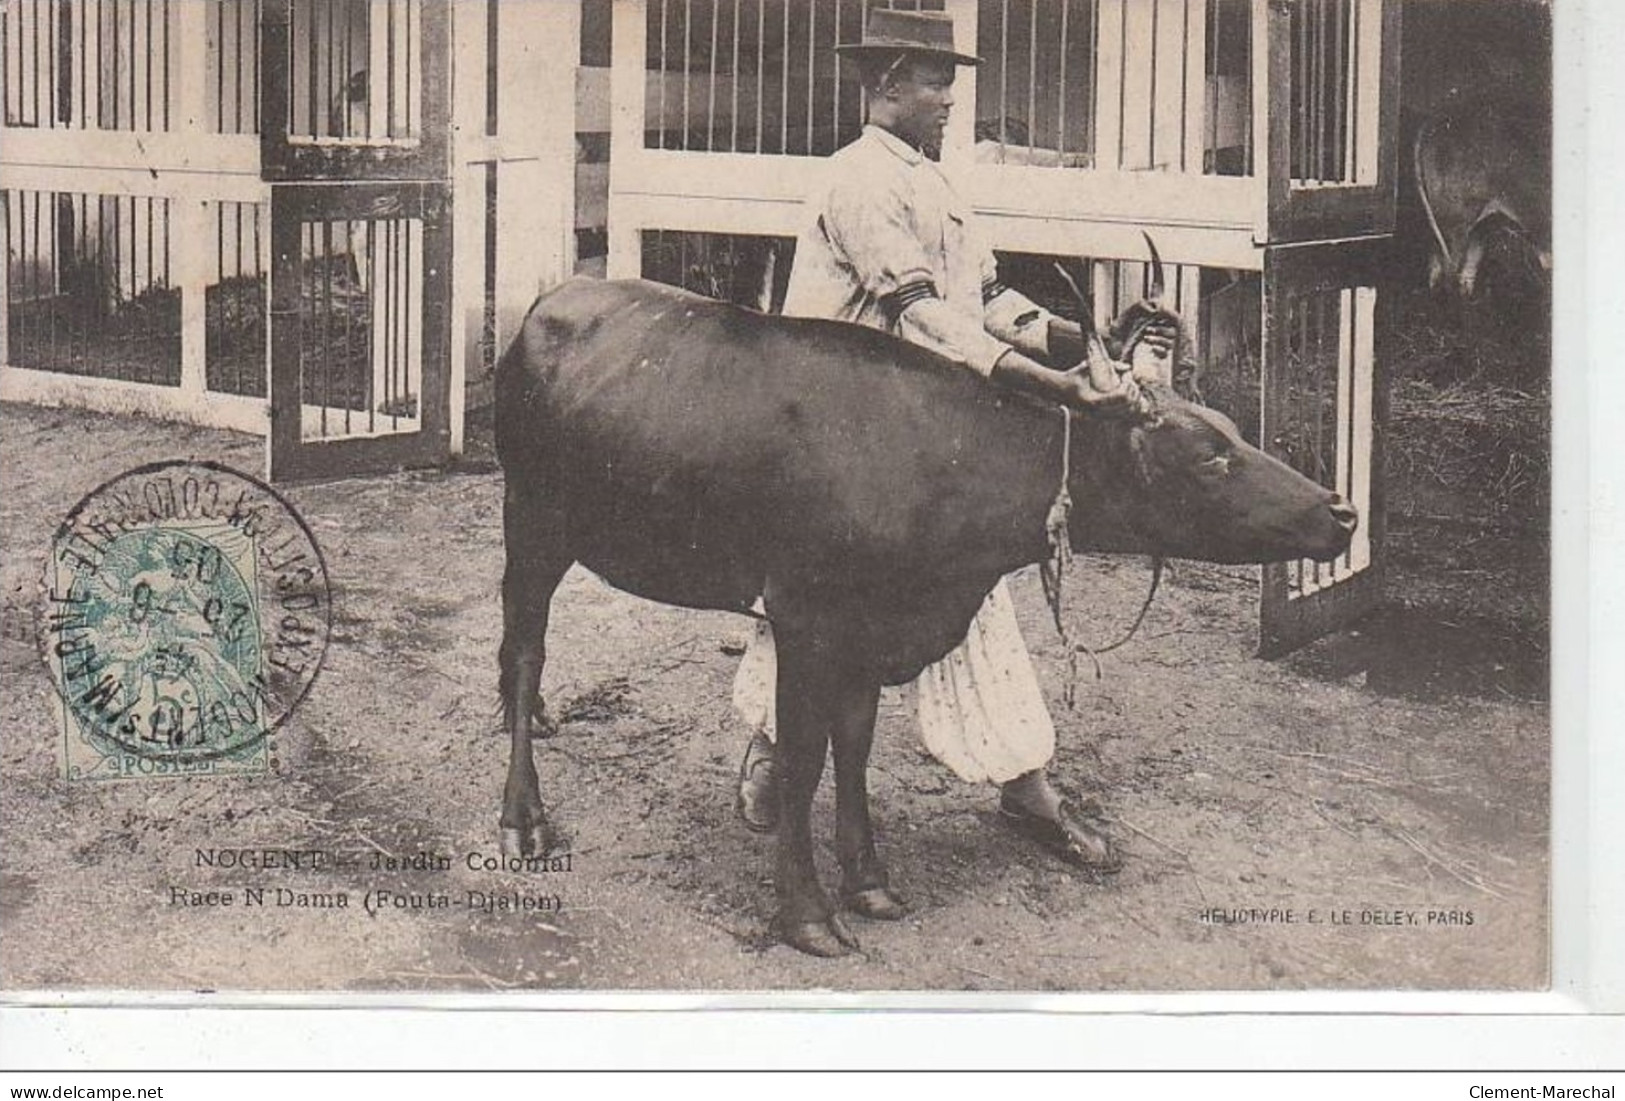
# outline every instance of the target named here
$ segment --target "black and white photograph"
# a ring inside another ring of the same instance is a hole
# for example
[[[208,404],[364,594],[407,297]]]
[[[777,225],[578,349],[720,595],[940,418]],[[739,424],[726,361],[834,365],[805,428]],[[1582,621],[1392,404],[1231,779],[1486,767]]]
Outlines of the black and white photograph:
[[[535,992],[885,992],[1546,991],[1552,988],[1553,5],[1547,0],[0,0],[0,592],[0,990],[516,996]]]

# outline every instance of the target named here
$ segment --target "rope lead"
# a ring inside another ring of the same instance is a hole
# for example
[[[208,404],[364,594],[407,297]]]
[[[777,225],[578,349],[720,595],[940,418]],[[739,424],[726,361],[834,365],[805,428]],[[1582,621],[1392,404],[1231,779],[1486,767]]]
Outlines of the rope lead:
[[[1067,675],[1063,690],[1063,700],[1068,710],[1076,710],[1077,655],[1081,652],[1088,655],[1094,667],[1095,680],[1103,680],[1103,667],[1098,655],[1118,649],[1130,641],[1144,621],[1160,585],[1165,561],[1162,555],[1152,555],[1152,579],[1145,598],[1134,621],[1123,636],[1111,644],[1097,648],[1074,642],[1062,614],[1061,601],[1064,577],[1073,560],[1069,529],[1072,504],[1069,490],[1072,425],[1072,410],[1063,406],[1060,411],[1063,419],[1063,453],[1061,481],[1045,520],[1048,555],[1040,564],[1040,577],[1047,604],[1066,655]]]

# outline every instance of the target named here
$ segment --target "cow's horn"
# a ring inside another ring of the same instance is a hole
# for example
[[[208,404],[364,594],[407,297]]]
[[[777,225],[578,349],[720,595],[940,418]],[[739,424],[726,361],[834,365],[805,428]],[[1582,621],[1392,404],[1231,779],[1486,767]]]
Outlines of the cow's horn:
[[[1113,390],[1118,383],[1115,369],[1095,324],[1092,300],[1084,295],[1077,282],[1061,263],[1057,262],[1053,266],[1071,290],[1079,305],[1079,325],[1086,346],[1085,360],[1092,385],[1103,392]]]
[[[1149,302],[1160,303],[1166,288],[1164,268],[1160,254],[1152,238],[1148,232],[1142,230],[1142,234],[1148,247],[1150,256],[1151,274],[1151,283],[1148,296]]]
[[[1086,349],[1085,361],[1092,386],[1102,392],[1109,392],[1121,385],[1117,369],[1106,348],[1095,323],[1092,300],[1084,295],[1077,282],[1061,263],[1057,262],[1053,265],[1071,290],[1079,305],[1079,323]]]
[[[1090,298],[1086,297],[1073,277],[1061,263],[1057,261],[1052,265],[1070,289],[1079,307],[1079,325],[1085,339],[1090,340],[1095,334],[1095,325],[1093,313],[1093,304]]]

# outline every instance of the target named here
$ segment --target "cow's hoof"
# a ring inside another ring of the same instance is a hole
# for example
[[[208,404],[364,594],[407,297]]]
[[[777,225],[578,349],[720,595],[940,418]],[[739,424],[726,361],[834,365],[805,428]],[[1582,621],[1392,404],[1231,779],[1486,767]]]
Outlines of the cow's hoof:
[[[546,823],[539,823],[524,829],[501,827],[501,852],[504,857],[517,858],[536,856],[545,856],[549,851],[552,841],[551,832]]]
[[[872,920],[895,921],[904,918],[908,911],[905,902],[885,886],[877,886],[843,893],[842,900],[847,908],[861,916]]]
[[[782,940],[790,946],[804,953],[824,958],[839,958],[859,948],[859,942],[839,915],[832,913],[826,921],[781,923],[780,932]]]

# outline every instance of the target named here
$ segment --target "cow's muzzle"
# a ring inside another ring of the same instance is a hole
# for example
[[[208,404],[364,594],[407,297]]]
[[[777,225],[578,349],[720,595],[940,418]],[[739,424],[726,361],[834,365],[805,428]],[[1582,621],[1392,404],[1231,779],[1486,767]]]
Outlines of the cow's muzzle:
[[[1335,495],[1325,506],[1326,512],[1322,515],[1332,523],[1321,527],[1322,536],[1312,541],[1316,546],[1305,556],[1315,561],[1328,562],[1335,560],[1348,550],[1359,524],[1359,510],[1340,495]]]
[[[1333,519],[1350,539],[1357,530],[1359,525],[1359,512],[1356,507],[1340,496],[1336,496],[1328,507]]]

